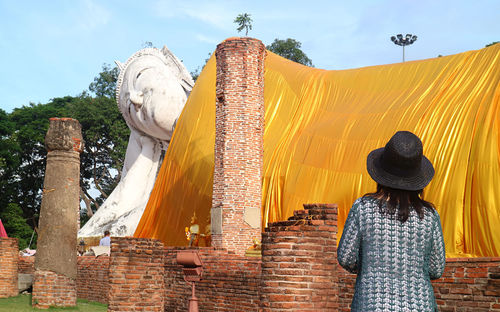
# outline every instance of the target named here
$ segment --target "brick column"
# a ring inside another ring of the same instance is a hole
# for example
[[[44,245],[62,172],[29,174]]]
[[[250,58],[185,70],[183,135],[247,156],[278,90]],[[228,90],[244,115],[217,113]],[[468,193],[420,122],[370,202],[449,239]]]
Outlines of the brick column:
[[[18,238],[0,238],[0,298],[5,298],[18,295],[18,263],[19,259],[18,252]]]
[[[117,311],[117,312],[132,311],[149,311],[164,312],[165,293],[164,276],[165,272],[164,267],[164,246],[159,240],[127,237],[113,237],[111,243],[111,253],[109,269],[109,299],[108,312]]]
[[[285,221],[271,223],[263,234],[262,251],[261,306],[262,311],[339,311],[336,247],[337,221],[337,205],[304,205],[305,210],[295,211],[294,216]]]
[[[226,249],[239,255],[244,255],[246,249],[252,245],[252,238],[261,236],[261,201],[262,195],[261,182],[263,162],[264,100],[263,96],[265,47],[261,41],[251,38],[230,38],[218,45],[216,50],[217,68],[216,93],[216,120],[215,159],[212,206],[211,212],[212,246]]]
[[[45,138],[45,145],[48,152],[39,224],[39,229],[32,298],[32,305],[38,308],[47,308],[51,306],[76,306],[77,246],[77,240],[80,187],[79,183],[80,173],[80,154],[83,146],[81,127],[78,121],[70,118],[51,118],[49,128]]]

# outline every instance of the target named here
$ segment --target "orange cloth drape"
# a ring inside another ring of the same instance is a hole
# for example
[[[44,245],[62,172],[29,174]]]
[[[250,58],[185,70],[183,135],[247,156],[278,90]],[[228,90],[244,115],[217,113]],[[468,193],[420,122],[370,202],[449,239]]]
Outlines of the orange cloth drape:
[[[376,184],[370,178],[366,170],[366,156],[371,150],[383,146],[398,129],[412,131],[423,140],[425,154],[434,164],[436,171],[435,177],[424,192],[424,199],[434,202],[441,217],[448,257],[479,256],[500,256],[500,141],[499,137],[500,115],[500,43],[484,49],[433,59],[347,70],[321,70],[300,65],[268,52],[265,63],[265,116],[262,226],[268,222],[284,220],[305,203],[339,203],[339,228],[340,234],[352,202],[364,193],[374,191]],[[157,238],[169,245],[187,245],[184,227],[189,225],[192,214],[196,211],[202,231],[207,224],[211,205],[215,124],[215,59],[211,58],[201,73],[180,118],[148,204],[134,236]]]

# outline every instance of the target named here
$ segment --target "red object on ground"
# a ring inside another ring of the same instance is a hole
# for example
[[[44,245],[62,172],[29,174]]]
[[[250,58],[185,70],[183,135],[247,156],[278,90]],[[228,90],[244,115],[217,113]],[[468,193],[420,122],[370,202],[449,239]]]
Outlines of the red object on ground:
[[[0,237],[8,237],[8,236],[4,227],[0,218]]]

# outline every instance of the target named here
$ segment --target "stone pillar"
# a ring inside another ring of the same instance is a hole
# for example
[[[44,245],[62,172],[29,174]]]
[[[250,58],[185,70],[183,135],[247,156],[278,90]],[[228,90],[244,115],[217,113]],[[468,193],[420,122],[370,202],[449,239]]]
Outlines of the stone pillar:
[[[76,306],[77,246],[78,216],[80,187],[79,183],[80,171],[80,156],[83,146],[81,127],[78,121],[70,118],[51,118],[49,128],[45,138],[45,145],[48,152],[40,216],[32,300],[33,307],[46,308],[50,306]]]
[[[0,238],[0,298],[5,298],[18,295],[18,262],[19,258],[18,253],[18,238]]]
[[[212,238],[212,246],[225,249],[238,255],[244,255],[246,249],[252,245],[252,238],[261,236],[261,220],[263,149],[264,111],[264,61],[266,50],[261,41],[251,38],[230,38],[218,45],[216,50],[217,68],[216,91],[216,128],[214,177],[211,216]]]
[[[124,237],[113,237],[111,244],[111,252],[109,270],[109,297],[108,312],[117,311],[117,312],[130,311],[149,311],[164,312],[165,293],[164,278],[165,273],[164,264],[164,246],[160,241],[151,239]]]
[[[296,211],[289,220],[271,223],[262,235],[262,265],[260,299],[261,311],[339,311],[339,294],[336,235],[337,231],[337,205],[314,204],[312,205],[304,205],[304,210]]]

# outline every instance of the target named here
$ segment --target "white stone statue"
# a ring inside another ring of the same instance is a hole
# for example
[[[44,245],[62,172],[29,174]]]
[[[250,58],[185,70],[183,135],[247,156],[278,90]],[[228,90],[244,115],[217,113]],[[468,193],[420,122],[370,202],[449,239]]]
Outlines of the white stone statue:
[[[105,230],[109,230],[112,236],[129,236],[133,235],[149,198],[157,173],[161,151],[167,147],[173,132],[177,120],[186,102],[188,96],[194,84],[191,76],[182,63],[165,47],[161,51],[155,48],[146,48],[137,52],[124,63],[116,62],[120,69],[120,73],[117,84],[116,99],[123,116],[131,131],[127,148],[121,180],[115,189],[92,217],[78,232],[78,237],[100,236]]]

